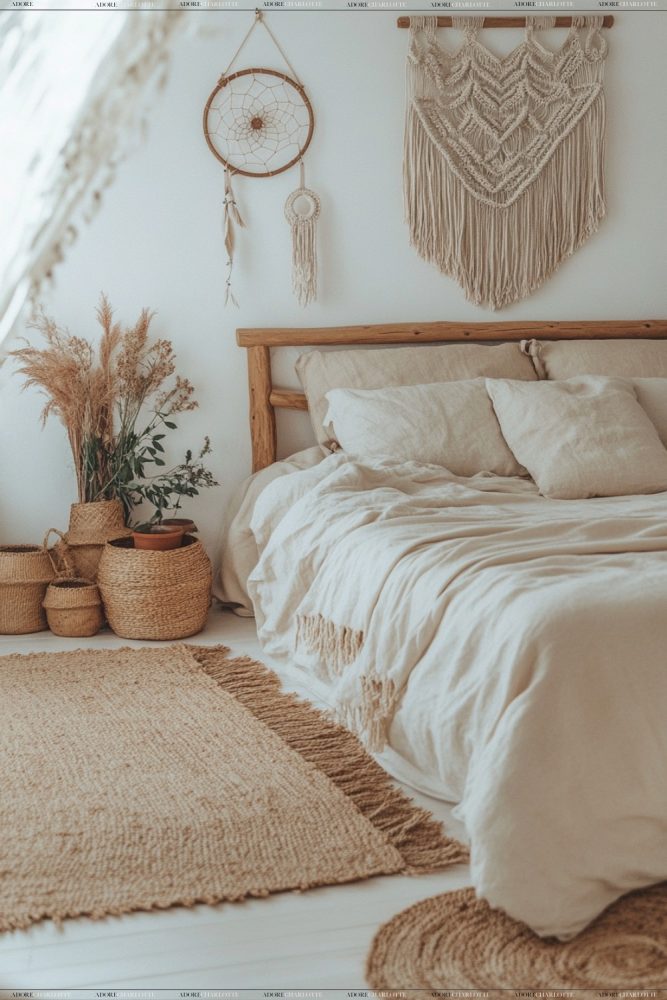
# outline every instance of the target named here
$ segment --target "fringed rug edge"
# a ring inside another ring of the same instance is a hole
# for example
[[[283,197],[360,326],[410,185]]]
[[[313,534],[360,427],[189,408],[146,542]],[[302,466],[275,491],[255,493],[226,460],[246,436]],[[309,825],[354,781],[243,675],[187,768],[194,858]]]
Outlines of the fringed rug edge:
[[[331,721],[318,708],[294,694],[282,692],[280,678],[260,662],[247,656],[230,658],[227,647],[187,646],[204,671],[257,718],[269,727],[288,745],[321,771],[344,792],[370,822],[385,834],[404,859],[406,873],[419,874],[466,862],[469,858],[468,848],[443,834],[441,825],[427,810],[417,806],[393,784],[391,778],[367,752],[353,733]]]

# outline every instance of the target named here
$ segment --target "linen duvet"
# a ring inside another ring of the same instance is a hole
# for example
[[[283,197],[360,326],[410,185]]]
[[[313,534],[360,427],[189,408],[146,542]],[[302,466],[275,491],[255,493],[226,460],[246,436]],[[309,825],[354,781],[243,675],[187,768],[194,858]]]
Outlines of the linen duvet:
[[[259,495],[252,523],[260,557],[248,583],[263,644],[271,655],[288,657],[326,682],[335,713],[376,751],[387,744],[421,771],[436,776],[442,797],[454,802],[470,836],[472,881],[479,895],[542,934],[570,938],[622,893],[667,878],[667,494],[566,502],[542,498],[531,480],[482,475],[463,480],[438,467],[383,461],[361,463],[339,453],[313,467],[276,480]]]
[[[335,713],[377,752],[387,745],[438,783],[442,797],[454,801],[470,837],[472,881],[479,895],[543,935],[573,936],[620,894],[667,878],[667,494],[578,501],[546,500],[529,479],[481,475],[463,480],[438,467],[385,461],[361,462],[337,453],[314,467],[276,479],[258,497],[252,524],[260,558],[248,582],[263,645],[272,656],[288,657],[326,682]]]

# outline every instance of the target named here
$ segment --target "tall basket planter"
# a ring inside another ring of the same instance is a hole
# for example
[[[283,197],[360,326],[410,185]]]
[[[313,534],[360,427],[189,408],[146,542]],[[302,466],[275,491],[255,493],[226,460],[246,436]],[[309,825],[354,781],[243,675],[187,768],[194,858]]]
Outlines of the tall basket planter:
[[[123,506],[119,499],[112,500],[71,504],[70,519],[66,540],[77,576],[94,582],[97,578],[99,562],[106,542],[110,539],[130,535],[130,529],[125,528]]]
[[[117,635],[129,639],[169,640],[180,639],[196,634],[204,628],[211,599],[212,573],[210,561],[201,543],[190,535],[184,535],[182,547],[166,551],[154,551],[135,549],[131,538],[114,539],[105,545],[99,567],[98,584],[109,624]]]
[[[48,585],[56,575],[46,546],[28,545],[8,545],[0,547],[0,634],[25,634],[46,630],[48,626],[46,616],[42,604]]]

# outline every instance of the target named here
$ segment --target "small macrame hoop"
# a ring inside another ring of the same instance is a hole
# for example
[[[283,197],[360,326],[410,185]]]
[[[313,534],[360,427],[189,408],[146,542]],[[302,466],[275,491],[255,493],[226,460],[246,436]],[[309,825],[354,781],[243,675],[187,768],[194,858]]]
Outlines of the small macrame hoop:
[[[316,240],[316,223],[320,213],[320,199],[313,191],[305,186],[304,164],[300,163],[300,186],[288,196],[284,208],[285,217],[292,231],[292,287],[299,304],[304,307],[317,298],[317,263]],[[300,210],[303,204],[305,211]]]
[[[313,191],[307,188],[298,188],[289,195],[285,204],[285,216],[290,226],[298,225],[316,219],[320,213],[320,199]],[[295,205],[300,201],[305,202],[308,206],[308,210],[304,212],[296,210]]]

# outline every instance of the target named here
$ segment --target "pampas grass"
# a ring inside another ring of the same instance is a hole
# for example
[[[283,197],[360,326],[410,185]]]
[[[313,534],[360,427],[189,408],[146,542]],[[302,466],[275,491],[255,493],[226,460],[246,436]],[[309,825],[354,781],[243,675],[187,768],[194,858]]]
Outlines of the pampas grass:
[[[120,325],[113,322],[113,312],[107,299],[103,294],[96,315],[103,332],[96,352],[86,339],[72,335],[39,309],[29,326],[42,334],[47,346],[42,349],[29,345],[11,353],[19,362],[18,372],[25,376],[24,388],[37,387],[48,398],[40,416],[44,425],[49,416],[57,416],[65,427],[73,457],[80,502],[99,498],[100,486],[106,476],[104,458],[107,447],[113,439],[113,416],[119,393],[119,380],[115,360],[117,349],[123,338]]]
[[[102,333],[96,348],[84,338],[72,335],[40,310],[29,325],[43,336],[47,346],[39,348],[29,343],[12,353],[19,363],[17,371],[26,378],[23,388],[36,387],[48,398],[41,414],[42,424],[51,416],[57,416],[65,427],[73,457],[80,503],[120,497],[128,517],[135,505],[147,499],[154,504],[158,518],[174,499],[176,510],[182,497],[197,495],[199,486],[217,485],[200,460],[211,451],[208,439],[196,460],[188,450],[184,463],[151,476],[146,467],[165,467],[162,428],[175,429],[172,415],[197,408],[192,383],[175,374],[175,356],[170,340],[149,340],[149,330],[155,313],[143,308],[135,324],[125,329],[116,321],[109,301],[103,293],[96,314]]]

